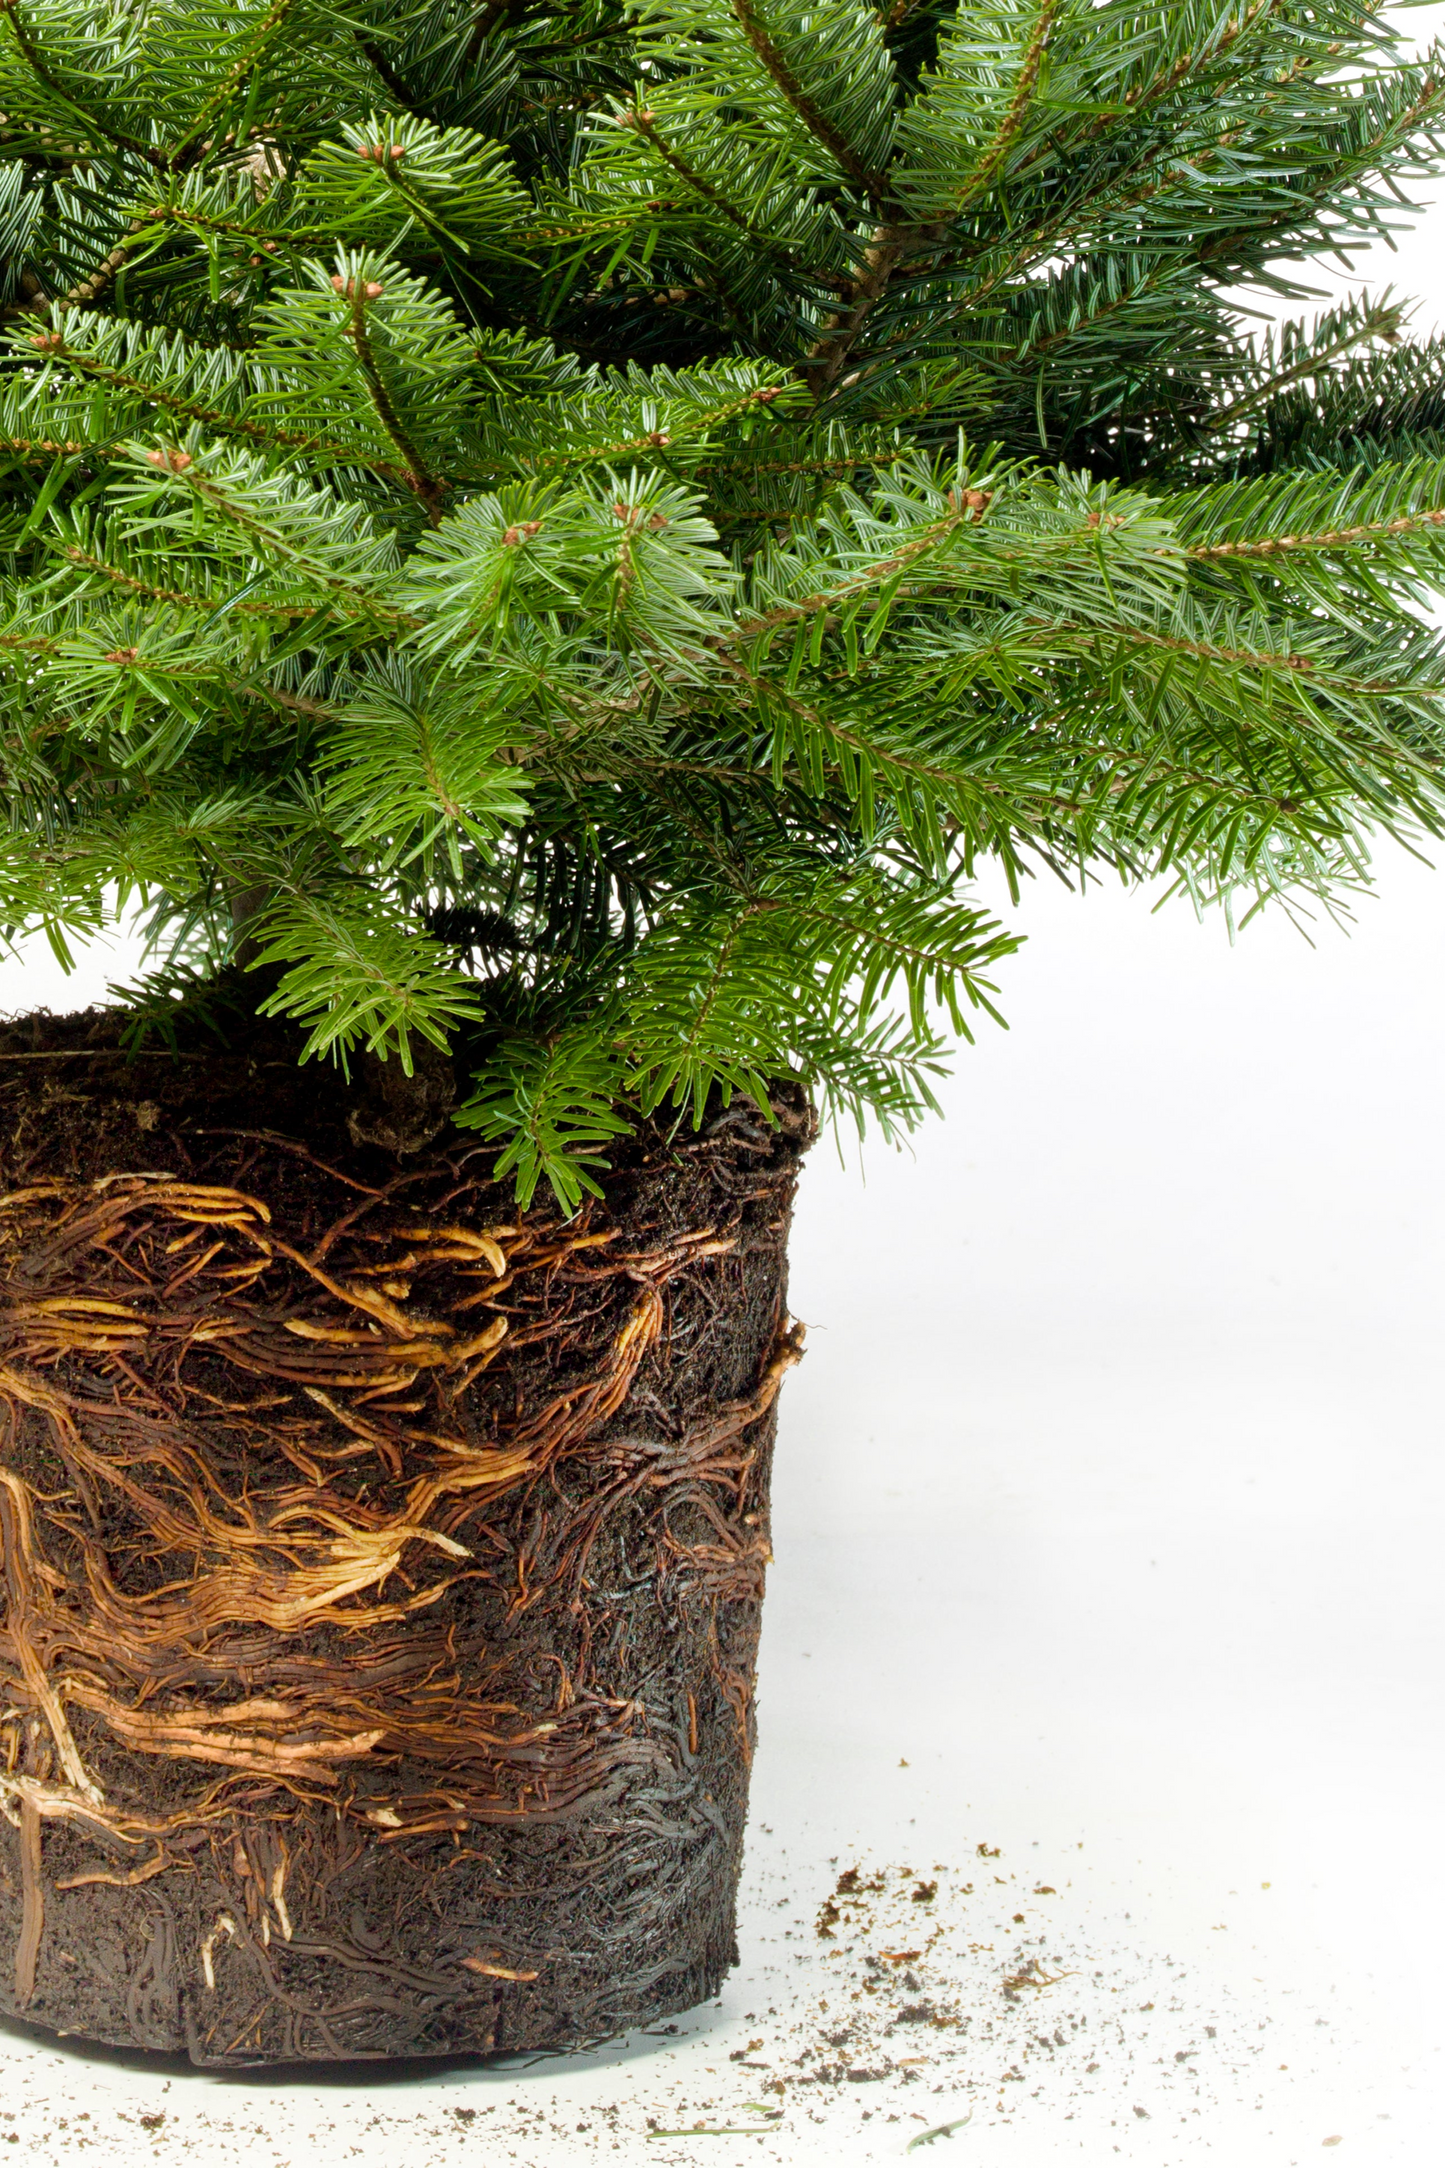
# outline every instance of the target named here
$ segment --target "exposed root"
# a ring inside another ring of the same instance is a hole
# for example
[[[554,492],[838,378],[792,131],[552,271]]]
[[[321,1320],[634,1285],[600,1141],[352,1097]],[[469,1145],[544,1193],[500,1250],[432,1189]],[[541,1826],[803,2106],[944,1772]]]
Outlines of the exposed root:
[[[13,1474],[0,1467],[0,1538],[3,1542],[8,1595],[7,1618],[8,1638],[22,1676],[17,1683],[20,1699],[29,1698],[45,1718],[67,1779],[82,1796],[99,1805],[101,1795],[84,1769],[61,1704],[49,1680],[32,1638],[32,1622],[38,1609],[35,1596],[36,1564],[29,1495],[24,1484]],[[0,1368],[0,1394],[8,1398],[7,1373]],[[48,1569],[42,1569],[42,1582],[56,1578]]]
[[[33,1800],[22,1800],[19,1817],[22,1878],[22,1916],[14,1963],[16,2001],[21,2010],[29,2006],[34,1994],[37,1963],[44,1926],[45,1908],[42,1867],[41,1822]]]
[[[91,1886],[136,1887],[175,1867],[178,1863],[172,1855],[162,1852],[142,1866],[121,1874],[113,1874],[99,1871],[56,1879],[54,1887],[59,1891]]]
[[[467,1956],[460,1961],[464,1969],[488,1977],[518,1982],[529,1982],[539,1978],[536,1970],[512,1968],[495,1964],[476,1956]]]
[[[230,1915],[222,1913],[200,1944],[199,1955],[203,1978],[208,1992],[214,1994],[216,1987],[214,1964],[214,1954],[218,1941],[223,1937],[229,1940],[235,1937],[235,1924]]]

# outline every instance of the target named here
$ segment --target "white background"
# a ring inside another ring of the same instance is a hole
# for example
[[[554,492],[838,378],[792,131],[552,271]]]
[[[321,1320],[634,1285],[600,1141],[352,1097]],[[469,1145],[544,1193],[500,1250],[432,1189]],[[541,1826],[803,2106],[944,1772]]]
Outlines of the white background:
[[[987,2166],[1065,2161],[1304,2163],[1335,2141],[1342,2160],[1407,2165],[1440,2158],[1442,1661],[1440,1307],[1445,1288],[1445,879],[1390,849],[1350,936],[1318,926],[1311,947],[1279,919],[1251,927],[1234,947],[1180,904],[1039,884],[1008,917],[1030,940],[1002,977],[1008,1034],[986,1026],[910,1157],[869,1149],[865,1180],[821,1146],[804,1179],[794,1246],[793,1306],[812,1328],[808,1358],[785,1391],[741,1968],[722,2000],[668,2040],[645,2040],[566,2068],[226,2083],[0,2036],[0,2123],[40,2162],[85,2148],[119,2164],[184,2144],[214,2160],[505,2158],[541,2164],[602,2153],[679,2161],[890,2159],[930,2123],[973,2115],[926,2156]],[[942,1872],[936,1915],[948,1925],[929,1987],[977,2013],[966,2051],[912,2076],[767,2093],[727,2060],[750,2039],[774,2076],[816,2037],[821,1993],[857,1964],[810,1931],[839,1865]],[[126,960],[92,955],[68,990],[38,955],[0,969],[0,1008],[81,1006]],[[1445,318],[1440,215],[1372,280],[1430,296],[1423,316]],[[999,1984],[1028,1946],[1057,1983],[1007,2004]],[[763,2136],[649,2139],[646,2121],[757,2125]],[[1090,2050],[1038,2044],[1057,2018],[1092,2028]]]

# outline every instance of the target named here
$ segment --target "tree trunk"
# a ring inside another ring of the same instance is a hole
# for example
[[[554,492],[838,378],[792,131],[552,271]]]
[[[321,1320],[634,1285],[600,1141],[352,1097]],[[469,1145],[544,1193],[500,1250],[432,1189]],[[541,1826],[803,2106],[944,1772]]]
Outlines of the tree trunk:
[[[618,1148],[603,1200],[566,1222],[549,1205],[519,1217],[490,1175],[493,1154],[452,1129],[400,1155],[379,1145],[334,1071],[296,1068],[293,1044],[275,1029],[123,1059],[109,1018],[33,1019],[0,1032],[0,1249],[6,1300],[0,1327],[0,2009],[55,2030],[190,2056],[204,2066],[539,2048],[597,2039],[711,1996],[734,1959],[734,1900],[745,1814],[775,1392],[799,1345],[785,1313],[785,1246],[793,1186],[813,1125],[802,1099],[779,1099],[776,1129],[738,1105],[696,1134],[650,1127]]]

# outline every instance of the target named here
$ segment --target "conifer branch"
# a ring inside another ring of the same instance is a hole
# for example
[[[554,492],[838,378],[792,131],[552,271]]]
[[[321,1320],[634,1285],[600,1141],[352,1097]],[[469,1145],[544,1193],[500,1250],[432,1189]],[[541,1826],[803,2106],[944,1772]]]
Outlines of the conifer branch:
[[[97,575],[118,591],[168,607],[205,615],[225,609],[262,618],[289,621],[312,615],[309,607],[269,603],[223,595],[211,598],[181,589],[166,587],[127,571],[75,543],[62,545],[59,553],[68,564]]]
[[[832,459],[810,458],[771,461],[750,459],[742,453],[726,460],[712,460],[694,470],[697,476],[734,473],[747,479],[790,476],[823,475],[841,478],[868,469],[882,469],[915,456],[911,447],[890,443],[870,448],[859,445],[850,456]]]
[[[1127,94],[1124,103],[1096,115],[1083,132],[1084,141],[1105,138],[1121,121],[1134,122],[1185,84],[1201,68],[1213,67],[1250,30],[1278,12],[1284,0],[1250,0],[1237,17],[1229,18],[1217,35],[1207,38],[1198,49],[1189,49],[1146,84]],[[1283,77],[1276,77],[1268,96],[1275,99],[1283,87],[1310,71],[1329,66],[1338,53],[1338,46],[1322,54],[1307,50],[1299,54]],[[1034,161],[1068,147],[1068,137],[1050,137],[1036,152]]]
[[[955,189],[952,208],[956,217],[967,202],[995,180],[1022,128],[1035,91],[1046,50],[1062,0],[1041,0],[1034,31],[1024,52],[1012,98],[1007,109],[973,170],[962,178]]]
[[[475,66],[493,30],[510,15],[526,7],[530,0],[484,0],[484,4],[478,7],[465,50],[464,61],[466,66]]]
[[[669,430],[656,429],[634,436],[601,443],[572,445],[526,453],[519,462],[539,472],[613,462],[668,450],[675,456],[682,452],[690,438],[703,437],[731,422],[771,408],[783,395],[785,387],[775,384],[753,388],[741,396],[687,417],[686,424]]]
[[[1185,555],[1194,561],[1261,560],[1306,551],[1339,551],[1363,544],[1382,543],[1426,530],[1445,528],[1445,507],[1437,507],[1397,516],[1387,521],[1375,521],[1312,532],[1227,541],[1185,548]]]
[[[89,455],[103,459],[114,455],[118,447],[112,442],[100,441],[48,439],[29,439],[17,437],[2,437],[0,441],[0,456],[28,460],[43,460],[48,467],[57,458],[69,458]]]
[[[796,272],[802,268],[794,252],[761,229],[719,189],[685,160],[657,126],[656,116],[646,108],[635,106],[622,119],[621,124],[632,128],[650,144],[660,157],[698,197],[707,202],[757,246]],[[848,282],[839,276],[814,270],[805,274],[812,282],[826,288],[846,289]]]
[[[401,456],[406,484],[425,504],[434,525],[439,515],[436,508],[438,499],[445,493],[446,485],[430,473],[425,460],[399,418],[378,367],[367,329],[366,309],[369,301],[380,296],[379,285],[373,294],[368,283],[358,275],[351,279],[347,296],[350,302],[350,323],[347,332],[357,356],[379,421]]]
[[[1247,416],[1256,412],[1291,386],[1309,378],[1327,375],[1332,362],[1380,338],[1391,339],[1398,337],[1401,315],[1398,305],[1383,301],[1371,303],[1360,313],[1346,317],[1337,333],[1320,345],[1309,347],[1296,361],[1271,371],[1231,404],[1203,418],[1197,426],[1200,437],[1221,434],[1236,427]]]
[[[119,271],[125,267],[145,236],[142,232],[134,232],[109,252],[86,277],[72,285],[48,304],[56,314],[72,307],[83,308],[99,300],[111,284]],[[37,313],[46,303],[38,296],[23,313]]]
[[[148,202],[137,206],[137,222],[148,225],[167,221],[202,232],[253,243],[270,251],[282,245],[292,248],[324,246],[332,237],[328,228],[261,226],[208,214],[193,205],[164,202]]]
[[[261,550],[284,563],[311,582],[328,603],[343,607],[350,613],[400,631],[412,629],[418,621],[332,571],[317,555],[296,545],[284,531],[249,507],[240,496],[212,480],[189,455],[170,448],[157,454],[156,465],[180,477],[184,485],[226,525],[232,526],[255,542]]]
[[[204,104],[181,139],[168,154],[167,165],[174,171],[182,170],[204,146],[209,128],[257,69],[272,39],[284,25],[297,0],[274,0],[258,25],[247,50]]]
[[[972,311],[1042,263],[1093,241],[1112,219],[1141,209],[1169,191],[1193,185],[1198,170],[1214,167],[1239,142],[1240,130],[1234,125],[1192,153],[1188,165],[1168,165],[1131,190],[1121,185],[1158,162],[1156,145],[1141,141],[1135,158],[1082,206],[1066,207],[1065,215],[1043,221],[943,313],[946,321]],[[1445,89],[1428,75],[1418,98],[1402,115],[1378,131],[1352,155],[1352,163],[1362,174],[1394,147],[1415,137],[1425,121],[1445,112]],[[1344,176],[1332,169],[1322,172],[1311,190],[1296,186],[1269,232],[1294,231],[1304,226],[1300,201],[1322,202],[1341,192]],[[1205,234],[1191,252],[1201,264],[1216,264],[1232,250],[1259,241],[1261,228],[1249,227]],[[996,244],[989,238],[958,243],[939,270],[964,267]]]
[[[113,367],[67,342],[63,332],[42,333],[32,342],[48,361],[62,363],[80,376],[128,393],[163,412],[203,426],[214,434],[314,458],[342,460],[372,469],[382,477],[402,481],[407,471],[368,456],[363,446],[328,439],[313,432],[290,431],[190,399],[162,384]]]
[[[768,33],[751,0],[730,0],[730,5],[750,45],[780,91],[817,140],[829,151],[839,165],[875,203],[884,200],[888,186],[886,177],[870,169],[837,128],[830,122],[799,82]]]
[[[19,48],[36,79],[82,123],[115,147],[142,159],[160,171],[169,171],[170,162],[165,153],[126,132],[118,130],[97,116],[69,92],[46,64],[21,12],[20,0],[0,0],[0,14],[7,18]]]
[[[621,119],[619,124],[631,128],[652,146],[659,156],[685,183],[692,192],[709,203],[750,239],[763,239],[743,212],[709,181],[692,167],[663,135],[657,125],[655,116],[649,109],[634,105]],[[763,245],[773,247],[771,239],[764,239]]]
[[[384,85],[395,101],[404,111],[424,114],[427,110],[416,101],[410,87],[394,67],[381,44],[358,28],[356,35],[358,45]]]
[[[1164,0],[1147,21],[1075,0],[832,9],[817,19],[775,0],[711,0],[625,12],[558,0],[545,25],[503,0],[376,28],[287,0],[254,0],[197,93],[195,59],[218,35],[199,0],[147,0],[146,44],[75,40],[56,0],[0,0],[17,43],[5,73],[0,255],[19,268],[7,313],[28,318],[0,380],[0,452],[11,498],[2,590],[12,845],[0,858],[5,924],[97,927],[109,894],[146,892],[179,937],[230,953],[224,897],[248,892],[269,1001],[316,1053],[480,1047],[466,1122],[527,1194],[544,1180],[575,1211],[607,1145],[644,1104],[690,1114],[782,1075],[895,1134],[925,1112],[942,1047],[933,1018],[965,1035],[1011,942],[967,900],[972,869],[991,856],[1016,890],[1026,858],[1087,880],[1105,866],[1213,901],[1332,900],[1367,877],[1367,837],[1445,833],[1445,647],[1424,611],[1445,584],[1445,347],[1405,344],[1385,302],[1256,344],[1228,289],[1282,257],[1364,237],[1445,154],[1440,77],[1373,21],[1306,18],[1283,0]],[[506,929],[474,978],[433,925]],[[265,140],[265,215],[247,209],[244,147]]]
[[[874,230],[864,255],[863,268],[851,284],[849,306],[829,316],[821,335],[811,347],[802,373],[820,404],[836,383],[869,318],[886,293],[895,271],[910,249],[918,245],[917,230],[885,223]]]

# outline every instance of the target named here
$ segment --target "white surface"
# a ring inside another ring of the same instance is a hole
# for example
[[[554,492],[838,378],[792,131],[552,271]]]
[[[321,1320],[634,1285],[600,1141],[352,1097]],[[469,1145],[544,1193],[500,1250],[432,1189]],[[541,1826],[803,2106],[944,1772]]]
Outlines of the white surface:
[[[805,1179],[794,1247],[794,1307],[813,1329],[808,1360],[786,1388],[743,1930],[744,1962],[717,2009],[578,2065],[339,2083],[218,2080],[0,2038],[0,2130],[36,2168],[86,2152],[115,2168],[185,2149],[204,2162],[516,2160],[884,2161],[931,2124],[973,2116],[918,2159],[1014,2168],[1061,2160],[1283,2168],[1321,2157],[1400,2168],[1439,2158],[1445,1894],[1438,1843],[1445,1510],[1439,1385],[1445,1229],[1445,881],[1394,853],[1352,939],[1324,928],[1311,950],[1280,921],[1251,929],[1234,951],[1177,905],[1039,889],[1012,918],[1032,939],[1003,977],[1010,1034],[986,1031],[911,1160],[869,1151],[866,1186],[821,1148]],[[940,1940],[918,1967],[924,1996],[971,2019],[968,2030],[882,2029],[897,1970],[870,2001],[862,1959],[938,1919]],[[35,954],[0,970],[0,1008],[76,1005],[128,970],[123,952],[90,959],[70,988]],[[888,1870],[872,1926],[820,1942],[811,1924],[840,1867]],[[887,2078],[766,2088],[827,2061],[826,2026],[867,2012],[857,2053]],[[1374,275],[1430,299],[1421,320],[1445,320],[1437,225]],[[758,2123],[759,2136],[648,2139],[647,2125]],[[1003,1983],[1036,1956],[1050,1985],[1004,1997]],[[911,1908],[912,1879],[939,1879],[934,1906]]]

